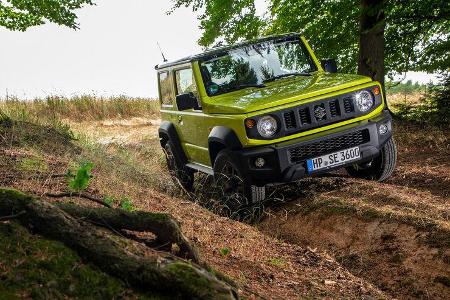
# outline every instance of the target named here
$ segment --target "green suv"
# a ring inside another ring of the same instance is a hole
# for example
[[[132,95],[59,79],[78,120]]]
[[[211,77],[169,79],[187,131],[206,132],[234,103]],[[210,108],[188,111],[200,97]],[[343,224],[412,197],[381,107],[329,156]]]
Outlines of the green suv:
[[[265,185],[284,183],[344,167],[351,176],[382,181],[388,178],[394,170],[397,155],[392,133],[391,117],[388,111],[380,83],[376,82],[365,76],[337,73],[336,61],[330,59],[319,62],[308,43],[299,33],[272,36],[224,47],[214,48],[203,53],[156,66],[158,77],[162,121],[159,130],[160,141],[166,155],[169,170],[176,180],[187,190],[192,189],[194,173],[198,171],[212,175],[225,193],[241,193],[249,203],[265,199]]]

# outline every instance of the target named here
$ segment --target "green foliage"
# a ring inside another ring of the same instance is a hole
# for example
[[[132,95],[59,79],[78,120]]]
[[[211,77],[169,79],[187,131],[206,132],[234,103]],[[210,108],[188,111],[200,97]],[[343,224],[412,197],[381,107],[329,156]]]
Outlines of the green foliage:
[[[184,6],[192,6],[194,11],[198,11],[204,7],[205,11],[199,18],[201,27],[204,31],[202,36],[199,41],[200,45],[206,46],[210,45],[219,38],[223,38],[228,43],[235,41],[240,38],[248,39],[257,36],[260,28],[264,25],[264,21],[257,17],[254,2],[253,0],[175,0],[174,9]]]
[[[242,38],[246,39],[268,34],[302,31],[305,36],[310,40],[319,58],[336,57],[341,71],[356,72],[359,44],[359,18],[362,13],[361,0],[341,0],[327,1],[305,0],[269,0],[269,10],[265,16],[259,17],[255,15],[255,6],[254,1],[246,0],[235,1],[229,0],[173,0],[175,9],[182,6],[192,7],[194,11],[205,11],[199,16],[200,24],[203,34],[199,42],[202,46],[209,46],[218,41],[224,40],[230,44]],[[385,21],[378,25],[385,27],[385,61],[386,71],[399,73],[412,70],[433,72],[445,70],[450,64],[449,47],[450,25],[448,21],[450,14],[450,2],[442,0],[392,1],[386,1],[381,2],[385,16]],[[370,11],[364,11],[370,15]]]
[[[223,257],[227,257],[231,252],[231,251],[228,247],[224,247],[225,248],[221,248],[219,251],[219,252]]]
[[[413,106],[401,103],[396,106],[397,111],[397,116],[401,118],[421,122],[429,122],[437,125],[450,126],[450,74],[444,74],[441,78],[441,82],[435,85],[430,83],[427,87],[427,92],[420,105]]]
[[[109,196],[105,196],[103,200],[103,202],[110,206],[111,208],[115,202],[115,199],[114,198]]]
[[[86,162],[81,164],[76,173],[74,177],[73,174],[72,176],[71,171],[68,172],[69,182],[68,184],[70,189],[76,192],[79,192],[85,190],[89,185],[90,180],[92,175],[91,174],[92,168],[94,167],[93,163],[89,162]]]
[[[406,81],[408,82],[402,83],[404,82],[397,84],[392,84],[388,82],[386,84],[387,91],[392,94],[398,93],[405,94],[410,94],[420,92],[425,92],[427,87],[424,85],[420,84],[417,82],[413,84],[411,80]]]
[[[72,28],[73,29],[78,29],[78,25],[76,21],[77,17],[73,10],[81,8],[86,5],[93,5],[92,0],[42,0],[38,1],[28,0],[9,0],[0,2],[0,26],[8,28],[6,29],[23,31],[32,26],[42,25],[47,21]]]
[[[134,210],[134,207],[130,199],[125,197],[120,200],[120,207],[125,210],[130,212]]]

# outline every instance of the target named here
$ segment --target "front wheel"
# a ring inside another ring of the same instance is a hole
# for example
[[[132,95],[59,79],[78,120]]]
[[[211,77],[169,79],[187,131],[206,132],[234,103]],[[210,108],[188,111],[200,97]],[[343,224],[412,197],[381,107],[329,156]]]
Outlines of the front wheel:
[[[217,188],[220,189],[219,193],[224,202],[231,210],[235,210],[253,203],[257,203],[265,200],[265,187],[251,185],[246,178],[239,167],[239,162],[235,155],[230,150],[222,150],[217,156],[214,163],[214,174]]]
[[[390,177],[394,171],[397,159],[397,150],[395,142],[392,136],[382,148],[378,157],[374,158],[371,162],[363,164],[355,164],[349,167],[346,167],[348,174],[353,177],[380,181],[380,182],[384,181]]]

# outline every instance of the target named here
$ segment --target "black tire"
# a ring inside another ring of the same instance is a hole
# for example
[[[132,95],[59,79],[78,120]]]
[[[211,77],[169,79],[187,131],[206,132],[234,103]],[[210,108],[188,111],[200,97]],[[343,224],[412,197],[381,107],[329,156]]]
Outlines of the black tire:
[[[184,164],[174,151],[174,146],[171,141],[167,141],[164,146],[164,150],[166,157],[167,166],[171,176],[173,180],[176,185],[181,185],[181,187],[187,191],[192,191],[194,179],[194,171],[184,165]]]
[[[370,162],[362,165],[358,164],[353,164],[355,165],[346,168],[349,175],[353,177],[371,180],[376,180],[382,182],[389,178],[392,174],[395,168],[397,160],[397,150],[394,138],[392,136],[386,143],[381,150],[379,156],[375,158]]]
[[[232,152],[228,150],[221,150],[217,156],[214,163],[214,175],[217,189],[221,189],[219,194],[227,206],[232,210],[236,210],[254,203],[262,202],[265,198],[265,186],[261,187],[252,185],[247,181],[240,168],[238,160]]]

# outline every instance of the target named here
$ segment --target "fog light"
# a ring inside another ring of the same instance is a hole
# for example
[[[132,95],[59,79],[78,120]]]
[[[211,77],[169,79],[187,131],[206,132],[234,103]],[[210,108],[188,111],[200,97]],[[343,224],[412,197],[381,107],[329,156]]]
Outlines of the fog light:
[[[266,163],[264,159],[260,157],[256,159],[255,162],[255,166],[259,168],[262,168],[265,164]]]
[[[379,129],[379,133],[382,135],[386,134],[388,131],[388,126],[384,124],[383,124],[381,125],[380,125]]]

